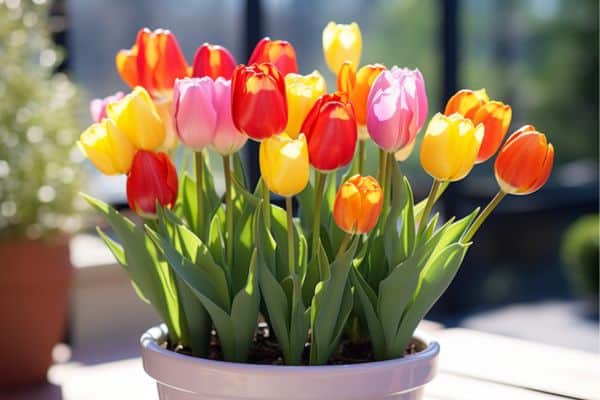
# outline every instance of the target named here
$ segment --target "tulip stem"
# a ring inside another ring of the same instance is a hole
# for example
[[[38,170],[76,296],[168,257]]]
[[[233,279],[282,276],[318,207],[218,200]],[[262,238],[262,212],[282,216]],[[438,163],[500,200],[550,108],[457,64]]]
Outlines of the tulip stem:
[[[366,141],[364,140],[359,140],[359,154],[358,165],[359,173],[362,177],[364,173],[365,153],[365,147]]]
[[[492,199],[485,208],[478,216],[466,232],[461,240],[462,243],[468,243],[472,238],[484,222],[498,205],[506,195],[507,193],[500,190],[498,192]]]
[[[200,233],[203,228],[202,225],[204,221],[204,217],[203,214],[204,210],[203,205],[203,193],[202,180],[204,162],[204,158],[202,151],[196,151],[194,154],[195,165],[196,183],[197,210],[196,221],[196,233],[199,235],[200,239],[205,240],[205,238]]]
[[[294,242],[294,231],[293,212],[292,197],[285,197],[286,210],[287,218],[287,228],[288,250],[288,267],[290,276],[294,276],[295,272],[295,265]]]
[[[231,187],[232,183],[231,172],[231,164],[229,155],[225,155],[222,157],[223,161],[223,166],[225,178],[225,195],[226,217],[226,236],[227,258],[228,266],[232,269],[233,261],[233,213],[232,196]]]
[[[423,232],[436,199],[436,195],[442,182],[436,179],[434,179],[433,183],[430,190],[425,207],[421,216],[418,229],[419,233]]]
[[[345,252],[352,237],[352,234],[348,233],[346,233],[346,234],[342,241],[338,250],[337,257],[339,257]]]
[[[321,207],[323,195],[327,178],[326,174],[320,171],[316,171],[316,194],[313,221],[312,244],[312,256],[315,257],[318,253],[319,240],[320,236],[320,225]]]
[[[268,230],[269,228],[270,230],[270,219],[271,215],[270,210],[270,191],[265,181],[263,180],[262,179],[263,205],[263,211],[265,215],[265,224]]]
[[[382,149],[380,149],[379,152],[379,181],[380,185],[384,186],[386,176],[387,160],[387,156],[386,152]]]

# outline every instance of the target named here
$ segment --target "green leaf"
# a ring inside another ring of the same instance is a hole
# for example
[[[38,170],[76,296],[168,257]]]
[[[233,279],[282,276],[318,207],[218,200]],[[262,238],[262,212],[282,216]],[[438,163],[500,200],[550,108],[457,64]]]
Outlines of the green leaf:
[[[96,230],[99,235],[114,256],[118,263],[127,271],[127,264],[124,250],[121,245],[120,245],[103,232],[98,226]],[[141,300],[146,303],[150,304],[150,301],[147,299],[142,291],[132,279],[131,283],[136,293]]]
[[[244,289],[238,292],[233,301],[231,312],[231,318],[235,337],[237,361],[241,362],[245,361],[257,326],[259,312],[260,298],[256,268],[257,263],[256,256],[256,250],[252,255],[248,272],[248,278]]]
[[[183,225],[175,226],[174,232],[170,234],[160,234],[147,228],[148,234],[162,250],[169,264],[186,283],[200,291],[213,302],[225,311],[230,311],[230,300],[228,287],[225,275],[221,267],[215,263],[207,248],[196,235]],[[182,244],[183,250],[178,250],[173,243],[174,236],[178,237]]]
[[[157,312],[167,325],[169,329],[170,340],[177,344],[181,336],[181,327],[179,323],[179,304],[172,276],[166,263],[162,261],[154,244],[133,222],[102,201],[86,195],[82,194],[83,198],[93,207],[105,216],[118,238],[124,251],[124,257],[117,257],[117,259],[125,269],[137,290],[141,295],[151,303]],[[109,249],[113,250],[116,248],[109,245]]]
[[[329,262],[326,252],[320,240],[319,241],[319,248],[320,250],[317,257],[312,257],[308,263],[306,269],[306,273],[302,282],[302,293],[304,304],[312,304],[316,286],[320,280],[325,280],[324,272],[328,272]]]
[[[422,271],[420,276],[421,284],[410,307],[403,317],[396,337],[391,345],[388,345],[388,353],[386,354],[388,358],[402,357],[405,349],[411,338],[418,324],[424,317],[431,307],[440,297],[445,291],[453,279],[464,258],[469,246],[468,244],[455,243],[448,246],[441,251],[434,255],[432,260],[427,267]]]
[[[389,267],[392,268],[408,258],[414,250],[416,243],[416,231],[413,204],[413,195],[407,178],[400,179],[397,167],[393,169],[394,173],[394,181],[401,184],[403,189],[399,188],[400,184],[394,184],[392,207],[384,226],[384,245],[387,262]]]
[[[367,323],[370,339],[373,346],[374,353],[377,360],[382,360],[385,356],[385,338],[383,332],[383,328],[376,311],[377,303],[377,297],[370,286],[358,271],[354,267],[351,271],[351,280],[355,288],[364,317]]]
[[[310,364],[324,364],[331,354],[332,350],[340,336],[352,308],[352,294],[348,284],[348,275],[352,266],[352,262],[359,241],[355,239],[349,249],[334,260],[330,267],[330,275],[316,286],[311,308],[312,345],[311,344]]]

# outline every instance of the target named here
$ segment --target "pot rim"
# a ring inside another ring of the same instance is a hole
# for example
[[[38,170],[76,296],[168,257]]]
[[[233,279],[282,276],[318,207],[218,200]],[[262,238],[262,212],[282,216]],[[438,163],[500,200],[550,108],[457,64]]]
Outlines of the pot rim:
[[[142,355],[146,352],[158,353],[158,355],[172,360],[174,359],[214,369],[228,370],[235,372],[245,371],[258,374],[267,373],[295,374],[300,372],[304,374],[313,372],[318,374],[324,372],[330,373],[365,372],[370,372],[391,367],[409,366],[417,363],[421,363],[425,360],[436,358],[441,350],[438,342],[432,339],[424,331],[417,330],[413,337],[427,345],[425,349],[416,353],[404,357],[387,360],[351,364],[333,365],[303,365],[299,366],[287,365],[274,365],[256,364],[214,360],[182,354],[164,348],[158,343],[163,343],[167,339],[168,331],[164,323],[149,329],[141,336],[140,341]]]

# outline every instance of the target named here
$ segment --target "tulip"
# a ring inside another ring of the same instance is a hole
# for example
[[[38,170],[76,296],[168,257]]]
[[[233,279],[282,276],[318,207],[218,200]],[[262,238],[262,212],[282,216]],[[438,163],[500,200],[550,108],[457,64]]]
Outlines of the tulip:
[[[307,148],[307,142],[304,134],[300,134],[295,140],[284,134],[280,135],[275,135],[262,141],[260,145],[259,156],[261,174],[269,190],[281,196],[288,197],[298,194],[306,187],[309,179],[309,160]]]
[[[428,105],[424,81],[419,69],[413,70],[395,67],[390,70],[380,72],[372,85],[367,101],[367,128],[372,139],[380,148],[387,152],[396,152],[413,143],[418,132],[424,124],[428,111]]]
[[[338,90],[349,93],[350,100],[354,108],[358,126],[365,126],[367,122],[367,103],[369,94],[372,86],[377,77],[387,68],[381,64],[369,64],[362,67],[355,73],[352,66],[349,62],[345,62],[342,67],[338,76]],[[366,136],[363,140],[367,138]]]
[[[100,122],[104,118],[106,118],[106,107],[109,103],[117,101],[124,97],[124,93],[118,90],[114,95],[108,96],[104,98],[93,99],[90,103],[90,114],[93,122]]]
[[[325,94],[318,99],[308,114],[300,130],[307,135],[309,157],[311,165],[320,171],[327,172],[335,170],[348,164],[354,156],[357,140],[357,127],[353,108],[351,103],[349,103],[347,94],[338,92],[333,94]]]
[[[118,128],[112,120],[104,118],[101,122],[93,124],[81,134],[78,145],[82,151],[101,172],[107,175],[127,174],[130,171],[134,154],[136,150],[125,134]]]
[[[231,53],[225,48],[221,46],[205,43],[197,49],[194,57],[193,64],[192,77],[201,77],[208,76],[214,80],[221,77],[231,81],[236,64],[235,60]]]
[[[428,126],[421,145],[421,163],[426,172],[438,181],[457,181],[465,177],[470,171],[474,165],[483,137],[483,125],[474,126],[472,122],[458,114],[448,116],[438,113],[433,117]]]
[[[135,44],[129,49],[120,50],[116,56],[116,67],[123,80],[131,87],[142,86],[154,97],[160,97],[166,95],[170,95],[175,79],[188,76],[188,65],[175,36],[170,31],[162,29],[151,31],[147,28],[143,28],[138,33]]]
[[[324,28],[322,37],[324,54],[327,65],[336,76],[345,61],[350,61],[355,66],[359,66],[362,48],[362,38],[360,29],[357,23],[354,22],[348,25],[331,22]]]
[[[301,130],[302,124],[308,113],[318,98],[326,92],[326,84],[324,79],[320,73],[316,70],[308,75],[302,75],[291,73],[285,76],[285,82],[288,112],[288,120],[287,125],[284,131],[292,138],[297,138]]]
[[[159,115],[155,105],[148,93],[144,88],[138,86],[129,94],[117,102],[110,103],[107,107],[107,117],[112,120],[129,139],[136,148],[144,150],[153,151],[163,144],[166,134],[165,125]]]
[[[477,158],[476,163],[482,163],[492,157],[499,147],[508,130],[512,116],[512,110],[510,106],[498,101],[490,101],[485,89],[481,89],[477,91],[463,89],[458,92],[451,98],[446,105],[445,114],[450,115],[454,113],[459,113],[465,117],[471,119],[474,125],[481,123],[484,125],[484,138]]]
[[[518,195],[525,195],[535,192],[545,184],[549,177],[553,166],[554,156],[554,149],[552,144],[547,142],[546,135],[537,131],[533,125],[525,125],[510,136],[499,152],[495,162],[495,176],[502,191],[509,194]]]
[[[341,185],[336,195],[333,210],[333,216],[336,223],[340,229],[350,234],[363,234],[368,232],[374,228],[381,212],[383,204],[383,191],[377,180],[370,176],[364,177],[356,174]]]
[[[289,42],[282,40],[272,40],[266,36],[258,42],[249,59],[248,64],[272,63],[284,76],[290,73],[298,73],[298,69],[295,49]]]
[[[131,170],[127,178],[126,188],[128,203],[131,209],[141,216],[148,217],[154,217],[156,214],[156,202],[160,203],[163,207],[172,207],[175,203],[177,196],[178,188],[177,175],[175,167],[170,159],[166,154],[161,152],[157,153],[140,150],[136,154],[133,160]]]
[[[237,129],[255,140],[261,140],[283,131],[287,124],[287,103],[284,77],[274,65],[269,63],[262,63],[247,66],[241,65],[235,69],[231,86],[232,110],[233,122]]]
[[[165,138],[161,146],[159,146],[158,150],[163,151],[167,151],[172,149],[176,146],[178,142],[174,124],[172,106],[172,100],[168,98],[164,98],[155,99],[154,102],[157,112],[163,123],[165,127]]]

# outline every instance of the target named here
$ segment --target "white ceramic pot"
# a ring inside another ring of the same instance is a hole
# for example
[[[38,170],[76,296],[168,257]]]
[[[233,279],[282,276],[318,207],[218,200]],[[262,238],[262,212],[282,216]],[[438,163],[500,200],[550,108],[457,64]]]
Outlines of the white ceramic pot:
[[[166,327],[162,325],[150,329],[141,337],[141,347],[144,369],[157,383],[160,400],[384,400],[413,400],[422,399],[424,387],[436,375],[438,355],[440,348],[437,342],[428,342],[426,349],[418,353],[400,359],[351,365],[319,366],[275,366],[233,363],[209,360],[179,354],[165,349],[161,345],[166,340],[167,334]]]

